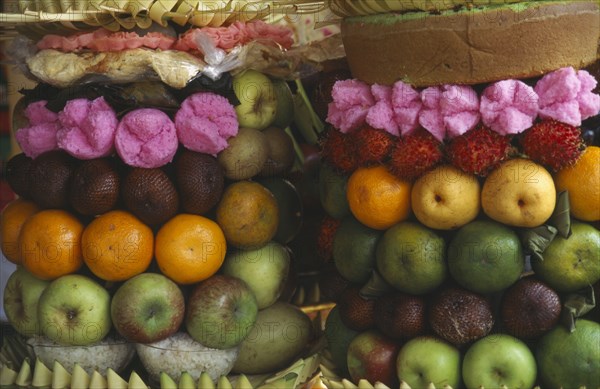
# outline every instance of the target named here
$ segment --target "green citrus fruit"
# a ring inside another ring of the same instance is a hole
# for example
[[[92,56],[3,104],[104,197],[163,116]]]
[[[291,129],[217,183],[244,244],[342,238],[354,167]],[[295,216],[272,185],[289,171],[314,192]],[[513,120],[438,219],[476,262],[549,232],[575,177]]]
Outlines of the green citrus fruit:
[[[338,174],[327,164],[322,164],[319,174],[319,194],[321,204],[326,213],[335,218],[340,219],[350,214],[350,210],[346,196],[346,186],[348,177]]]
[[[538,365],[541,379],[545,387],[550,388],[576,389],[581,387],[594,388],[600,388],[600,324],[587,320],[580,319],[576,323],[576,330],[571,333],[564,327],[560,325],[544,335],[536,349],[536,358]]]
[[[391,285],[401,291],[412,294],[422,294],[433,290],[445,280],[447,273],[445,258],[446,251],[444,239],[431,229],[416,223],[408,222],[401,222],[388,229],[379,241],[376,250],[376,262],[377,268],[384,279]]]
[[[538,260],[532,261],[532,268],[538,276],[552,287],[561,292],[572,292],[593,284],[600,279],[600,232],[588,223],[572,222],[572,235],[567,239],[557,235],[543,253],[543,261]]]
[[[343,219],[334,236],[333,245],[333,257],[336,267],[341,275],[346,279],[355,283],[364,283],[369,279],[375,267],[375,252],[377,243],[381,235],[380,231],[372,229],[362,224],[353,217],[349,216]]]
[[[508,287],[518,280],[524,268],[525,258],[519,238],[515,231],[499,223],[492,221],[474,221],[460,228],[452,239],[448,247],[448,267],[451,275],[460,285],[469,290],[479,293],[491,293],[500,291]]]

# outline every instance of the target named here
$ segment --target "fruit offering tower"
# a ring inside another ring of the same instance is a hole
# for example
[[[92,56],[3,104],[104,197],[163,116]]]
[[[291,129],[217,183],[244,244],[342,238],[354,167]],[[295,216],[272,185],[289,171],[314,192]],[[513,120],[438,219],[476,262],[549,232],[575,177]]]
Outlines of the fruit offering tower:
[[[301,132],[318,124],[299,79],[318,70],[319,56],[312,56],[298,44],[304,37],[282,16],[324,10],[307,1],[277,3],[254,1],[153,1],[12,2],[0,16],[13,40],[7,50],[10,58],[36,85],[19,91],[22,95],[13,112],[13,133],[22,151],[7,161],[6,179],[18,197],[1,212],[0,228],[2,255],[16,266],[3,291],[3,307],[11,329],[3,338],[0,384],[39,387],[127,387],[127,376],[131,387],[259,387],[294,387],[310,378],[318,368],[318,327],[293,299],[300,273],[306,270],[306,261],[291,249],[299,238],[306,206],[298,188],[305,181],[300,143],[308,143]]]
[[[327,278],[338,303],[326,320],[327,354],[331,362],[323,367],[325,385],[344,388],[349,380],[358,385],[383,384],[388,387],[545,388],[595,388],[600,386],[600,332],[598,300],[600,273],[600,165],[598,62],[600,10],[598,1],[407,1],[331,0],[330,6],[341,19],[341,30],[350,76],[336,80],[328,92],[327,131],[322,140],[321,201],[328,215],[321,224],[320,253],[334,265]]]

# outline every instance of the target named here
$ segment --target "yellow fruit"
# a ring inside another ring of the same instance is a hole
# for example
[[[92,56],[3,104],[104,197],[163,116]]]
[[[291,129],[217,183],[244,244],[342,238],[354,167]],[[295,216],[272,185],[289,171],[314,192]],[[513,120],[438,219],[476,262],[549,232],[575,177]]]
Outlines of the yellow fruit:
[[[28,218],[23,226],[19,237],[22,265],[31,273],[40,279],[49,280],[68,274],[76,272],[84,262],[81,250],[81,238],[84,226],[76,217],[64,210],[49,209],[40,211]]]
[[[413,212],[419,221],[430,228],[445,230],[458,228],[470,222],[476,218],[480,209],[480,184],[474,175],[464,172],[450,165],[442,165],[426,173],[417,179],[413,185],[411,193],[411,203]]]
[[[21,264],[21,258],[18,243],[18,239],[23,225],[28,218],[40,209],[35,203],[20,198],[10,202],[2,211],[0,215],[0,247],[5,257],[11,262],[17,264]]]
[[[516,158],[503,163],[489,174],[484,183],[481,195],[482,208],[487,216],[501,223],[518,227],[536,227],[547,221],[554,211],[556,200],[556,191],[553,179],[549,172],[542,166],[528,159]]]
[[[411,184],[407,181],[402,180],[391,174],[386,167],[381,165],[373,167],[363,167],[356,170],[350,177],[347,184],[346,194],[351,213],[363,224],[374,229],[384,230],[407,218],[411,210],[410,203]]]
[[[584,152],[575,165],[565,168],[556,173],[554,178],[557,190],[561,192],[565,190],[569,192],[570,206],[571,214],[578,219],[585,221],[596,221],[600,220],[600,147],[594,146],[590,146]]]
[[[240,181],[232,184],[227,187],[217,207],[216,214],[216,221],[222,229],[229,244],[239,248],[257,248],[263,246],[273,239],[277,231],[279,220],[279,210],[276,198],[267,188],[256,182]]]
[[[203,216],[187,214],[179,214],[163,225],[157,233],[155,241],[155,258],[162,273],[177,283],[182,284],[192,284],[206,279],[216,273],[223,263],[227,248],[225,236],[218,224]]]
[[[107,281],[123,281],[143,272],[147,269],[153,259],[154,239],[152,230],[135,216],[128,212],[120,210],[114,210],[99,216],[92,221],[85,229],[82,236],[82,251],[84,260],[89,269],[98,277]]]

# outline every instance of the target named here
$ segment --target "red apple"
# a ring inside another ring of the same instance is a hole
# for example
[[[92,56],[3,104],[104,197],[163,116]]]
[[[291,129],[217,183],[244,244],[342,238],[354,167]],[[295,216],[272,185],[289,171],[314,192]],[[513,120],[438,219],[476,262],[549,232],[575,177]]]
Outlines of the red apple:
[[[353,339],[348,348],[347,360],[348,366],[348,371],[352,380],[357,384],[360,379],[365,379],[373,384],[378,381],[391,388],[399,386],[396,369],[396,361],[400,348],[400,344],[386,337],[377,331],[371,330],[360,334]]]

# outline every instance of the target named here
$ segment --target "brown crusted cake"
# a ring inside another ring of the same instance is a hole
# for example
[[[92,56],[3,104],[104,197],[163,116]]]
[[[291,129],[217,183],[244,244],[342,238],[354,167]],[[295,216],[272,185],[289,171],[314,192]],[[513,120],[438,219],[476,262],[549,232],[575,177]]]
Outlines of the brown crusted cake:
[[[342,23],[342,34],[348,60],[353,76],[368,83],[390,84],[402,80],[416,87],[436,85],[447,83],[462,84],[475,84],[510,78],[525,78],[538,76],[555,69],[568,66],[579,68],[592,64],[598,57],[598,41],[589,37],[600,36],[600,14],[598,1],[540,1],[496,6],[464,8],[458,11],[450,10],[433,13],[424,12],[390,13],[346,18]]]

